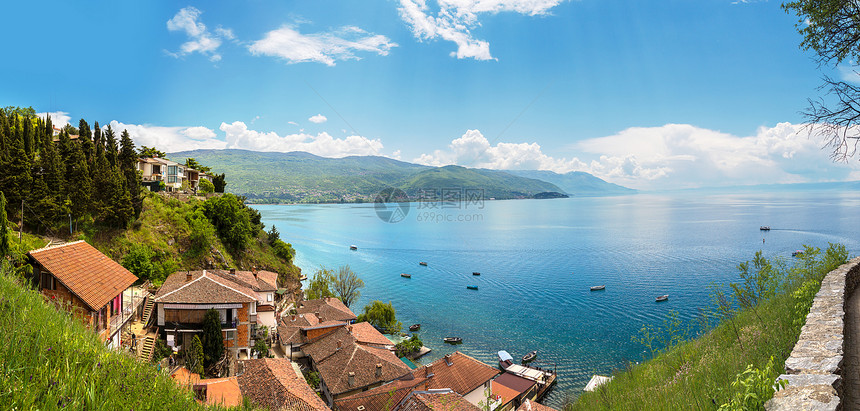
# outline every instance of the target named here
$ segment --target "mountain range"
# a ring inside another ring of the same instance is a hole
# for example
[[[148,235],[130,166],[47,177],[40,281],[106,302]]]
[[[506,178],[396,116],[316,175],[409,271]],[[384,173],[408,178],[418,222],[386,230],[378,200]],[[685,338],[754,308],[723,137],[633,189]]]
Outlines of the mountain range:
[[[412,199],[445,196],[444,192],[459,191],[463,196],[468,189],[473,197],[477,193],[488,199],[532,198],[541,193],[562,193],[574,196],[587,196],[633,194],[637,191],[606,182],[587,173],[577,172],[558,174],[548,171],[526,170],[506,171],[453,166],[433,167],[405,162],[378,156],[352,156],[340,158],[326,158],[303,152],[259,152],[244,150],[229,149],[225,150],[198,150],[170,153],[166,157],[183,164],[188,157],[218,173],[225,173],[227,177],[226,191],[246,196],[251,202],[353,202],[372,201],[381,190],[392,187],[402,190]]]

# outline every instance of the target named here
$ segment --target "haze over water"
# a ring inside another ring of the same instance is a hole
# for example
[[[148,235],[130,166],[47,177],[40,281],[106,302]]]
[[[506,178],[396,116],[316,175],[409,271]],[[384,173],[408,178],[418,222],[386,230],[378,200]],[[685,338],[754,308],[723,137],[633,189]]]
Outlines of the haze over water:
[[[658,325],[670,310],[677,310],[686,323],[692,323],[699,309],[709,307],[708,284],[724,284],[737,279],[737,264],[751,259],[758,249],[768,257],[791,258],[791,252],[805,244],[826,248],[829,242],[845,244],[853,257],[860,249],[855,233],[860,232],[860,192],[787,192],[734,195],[696,193],[546,200],[489,201],[457,208],[421,209],[413,202],[404,221],[390,224],[379,219],[373,205],[255,205],[267,226],[275,225],[297,252],[296,263],[310,278],[321,263],[331,268],[347,264],[366,282],[360,299],[350,307],[357,313],[372,300],[392,301],[403,326],[421,322],[420,338],[434,351],[421,360],[425,363],[457,349],[495,367],[497,350],[507,350],[516,358],[531,350],[538,350],[538,365],[558,368],[559,382],[545,402],[558,407],[566,392],[580,392],[593,373],[608,374],[626,362],[645,359],[644,346],[631,340],[645,324]],[[455,347],[442,343],[443,336],[462,336],[464,343]],[[445,221],[417,221],[429,212],[446,215]],[[655,303],[655,296],[669,293],[669,302]],[[606,284],[606,291],[590,292],[589,286]],[[758,230],[761,224],[773,227],[768,233]],[[478,285],[478,291],[465,289],[467,285]],[[401,278],[400,273],[411,273],[412,279]],[[429,262],[427,267],[418,266],[419,261]],[[359,250],[348,250],[353,243]]]

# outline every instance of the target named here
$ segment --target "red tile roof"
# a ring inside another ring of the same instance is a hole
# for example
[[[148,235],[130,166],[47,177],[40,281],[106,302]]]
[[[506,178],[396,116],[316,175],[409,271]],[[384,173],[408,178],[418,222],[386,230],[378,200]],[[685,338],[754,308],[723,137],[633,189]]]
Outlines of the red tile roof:
[[[403,411],[432,411],[437,410],[478,411],[481,409],[465,400],[461,395],[454,392],[439,392],[415,391],[404,400],[399,409]]]
[[[377,383],[390,381],[407,375],[410,370],[404,363],[389,350],[375,348],[358,344],[349,331],[345,327],[337,330],[304,347],[303,351],[312,358],[320,375],[331,393],[335,395]],[[348,373],[354,373],[354,381],[350,385]],[[377,364],[381,366],[377,376]],[[336,346],[339,340],[342,347]]]
[[[199,374],[193,373],[185,367],[178,367],[174,372],[169,375],[178,384],[182,386],[192,386],[200,381],[200,377]]]
[[[177,272],[168,277],[153,300],[158,303],[212,304],[223,303],[232,303],[255,302],[256,298],[255,293],[251,289],[204,271]],[[191,280],[186,278],[190,272]]]
[[[361,393],[352,395],[335,401],[338,410],[357,410],[358,406],[364,406],[367,411],[373,411],[389,409],[395,404],[399,404],[412,390],[449,389],[460,395],[465,395],[481,386],[497,375],[500,371],[458,351],[449,355],[450,367],[444,357],[425,366],[412,371],[411,376]]]
[[[289,359],[256,359],[243,361],[244,373],[237,378],[242,394],[256,405],[275,410],[312,411],[329,409],[321,399],[307,383],[304,378],[297,375]]]
[[[303,314],[299,314],[294,317],[290,316],[282,317],[279,322],[278,328],[279,338],[282,345],[286,345],[291,343],[297,345],[303,344],[307,342],[301,330],[304,328],[314,326],[319,323],[316,317],[312,314],[307,315]]]
[[[331,297],[326,298],[302,301],[297,308],[297,312],[301,314],[315,313],[319,312],[320,321],[350,321],[354,320],[358,317],[337,298]]]
[[[139,279],[136,276],[120,265],[106,256],[84,241],[77,241],[62,245],[33,250],[28,253],[36,262],[49,272],[90,307],[94,311],[99,310]]]
[[[205,385],[206,389],[206,404],[211,405],[220,405],[228,407],[240,406],[243,402],[242,398],[242,394],[238,384],[237,377],[227,377],[229,378],[209,379],[201,379],[195,387]]]
[[[377,330],[368,322],[361,322],[350,325],[349,328],[352,334],[356,339],[358,343],[363,344],[386,346],[393,346],[394,344],[386,337]]]
[[[256,277],[253,271],[236,271],[233,273],[227,270],[206,270],[208,272],[237,283],[254,291],[262,292],[277,291],[277,278],[278,274],[273,272],[261,270],[256,272]]]

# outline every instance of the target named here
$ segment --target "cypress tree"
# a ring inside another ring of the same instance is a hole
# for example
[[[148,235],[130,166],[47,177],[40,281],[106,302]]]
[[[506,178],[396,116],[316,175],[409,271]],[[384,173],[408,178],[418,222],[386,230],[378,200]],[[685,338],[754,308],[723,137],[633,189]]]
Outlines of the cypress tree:
[[[140,192],[141,191],[140,178],[137,168],[137,155],[134,144],[127,130],[123,130],[121,134],[121,147],[118,158],[120,166],[120,170],[124,177],[126,190],[129,194],[135,217],[139,216],[142,209],[142,198]]]
[[[93,135],[94,153],[93,162],[95,162],[103,151],[103,144],[100,127],[98,121],[94,122]]]
[[[22,120],[22,131],[24,150],[26,154],[31,160],[34,159],[35,151],[36,151],[35,147],[34,132],[32,123],[32,119],[29,117],[24,117]]]
[[[1,165],[4,158],[5,160],[7,149],[8,144],[7,142],[9,138],[10,134],[10,130],[7,119],[5,111],[2,109],[0,109],[0,163]]]
[[[116,138],[114,132],[109,124],[103,136],[104,142],[104,147],[106,158],[111,167],[116,166],[117,160],[118,151]]]
[[[79,122],[79,142],[86,159],[88,165],[92,166],[94,153],[91,130],[87,122],[82,118]]]
[[[30,186],[32,181],[31,174],[31,162],[24,149],[22,134],[16,132],[14,137],[7,141],[7,153],[6,160],[0,163],[2,167],[3,171],[0,175],[0,190],[8,194],[7,198],[10,204],[6,207],[10,207],[11,215],[16,215],[15,211],[22,200],[27,198],[30,192]]]
[[[86,160],[80,145],[70,141],[67,132],[64,132],[60,135],[65,135],[65,140],[67,144],[68,155],[65,159],[66,168],[65,181],[66,193],[70,202],[70,210],[76,220],[85,216],[90,212],[91,206],[91,192],[92,182]]]

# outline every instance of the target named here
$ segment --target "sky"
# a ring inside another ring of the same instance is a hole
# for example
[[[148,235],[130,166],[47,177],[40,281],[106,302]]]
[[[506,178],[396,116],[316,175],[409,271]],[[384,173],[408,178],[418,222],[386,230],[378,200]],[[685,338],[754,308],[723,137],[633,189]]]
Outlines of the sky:
[[[85,120],[128,130],[138,145],[154,146],[166,152],[208,148],[235,148],[262,151],[306,151],[322,156],[377,155],[430,165],[456,164],[470,167],[588,172],[611,182],[642,190],[755,184],[858,180],[860,175],[859,161],[833,162],[821,141],[808,138],[801,113],[810,98],[818,97],[822,74],[857,81],[851,67],[819,67],[810,51],[801,50],[796,17],[781,10],[779,2],[722,0],[563,0],[161,1],[45,1],[4,4],[4,55],[0,61],[0,106],[30,106],[57,122]]]

